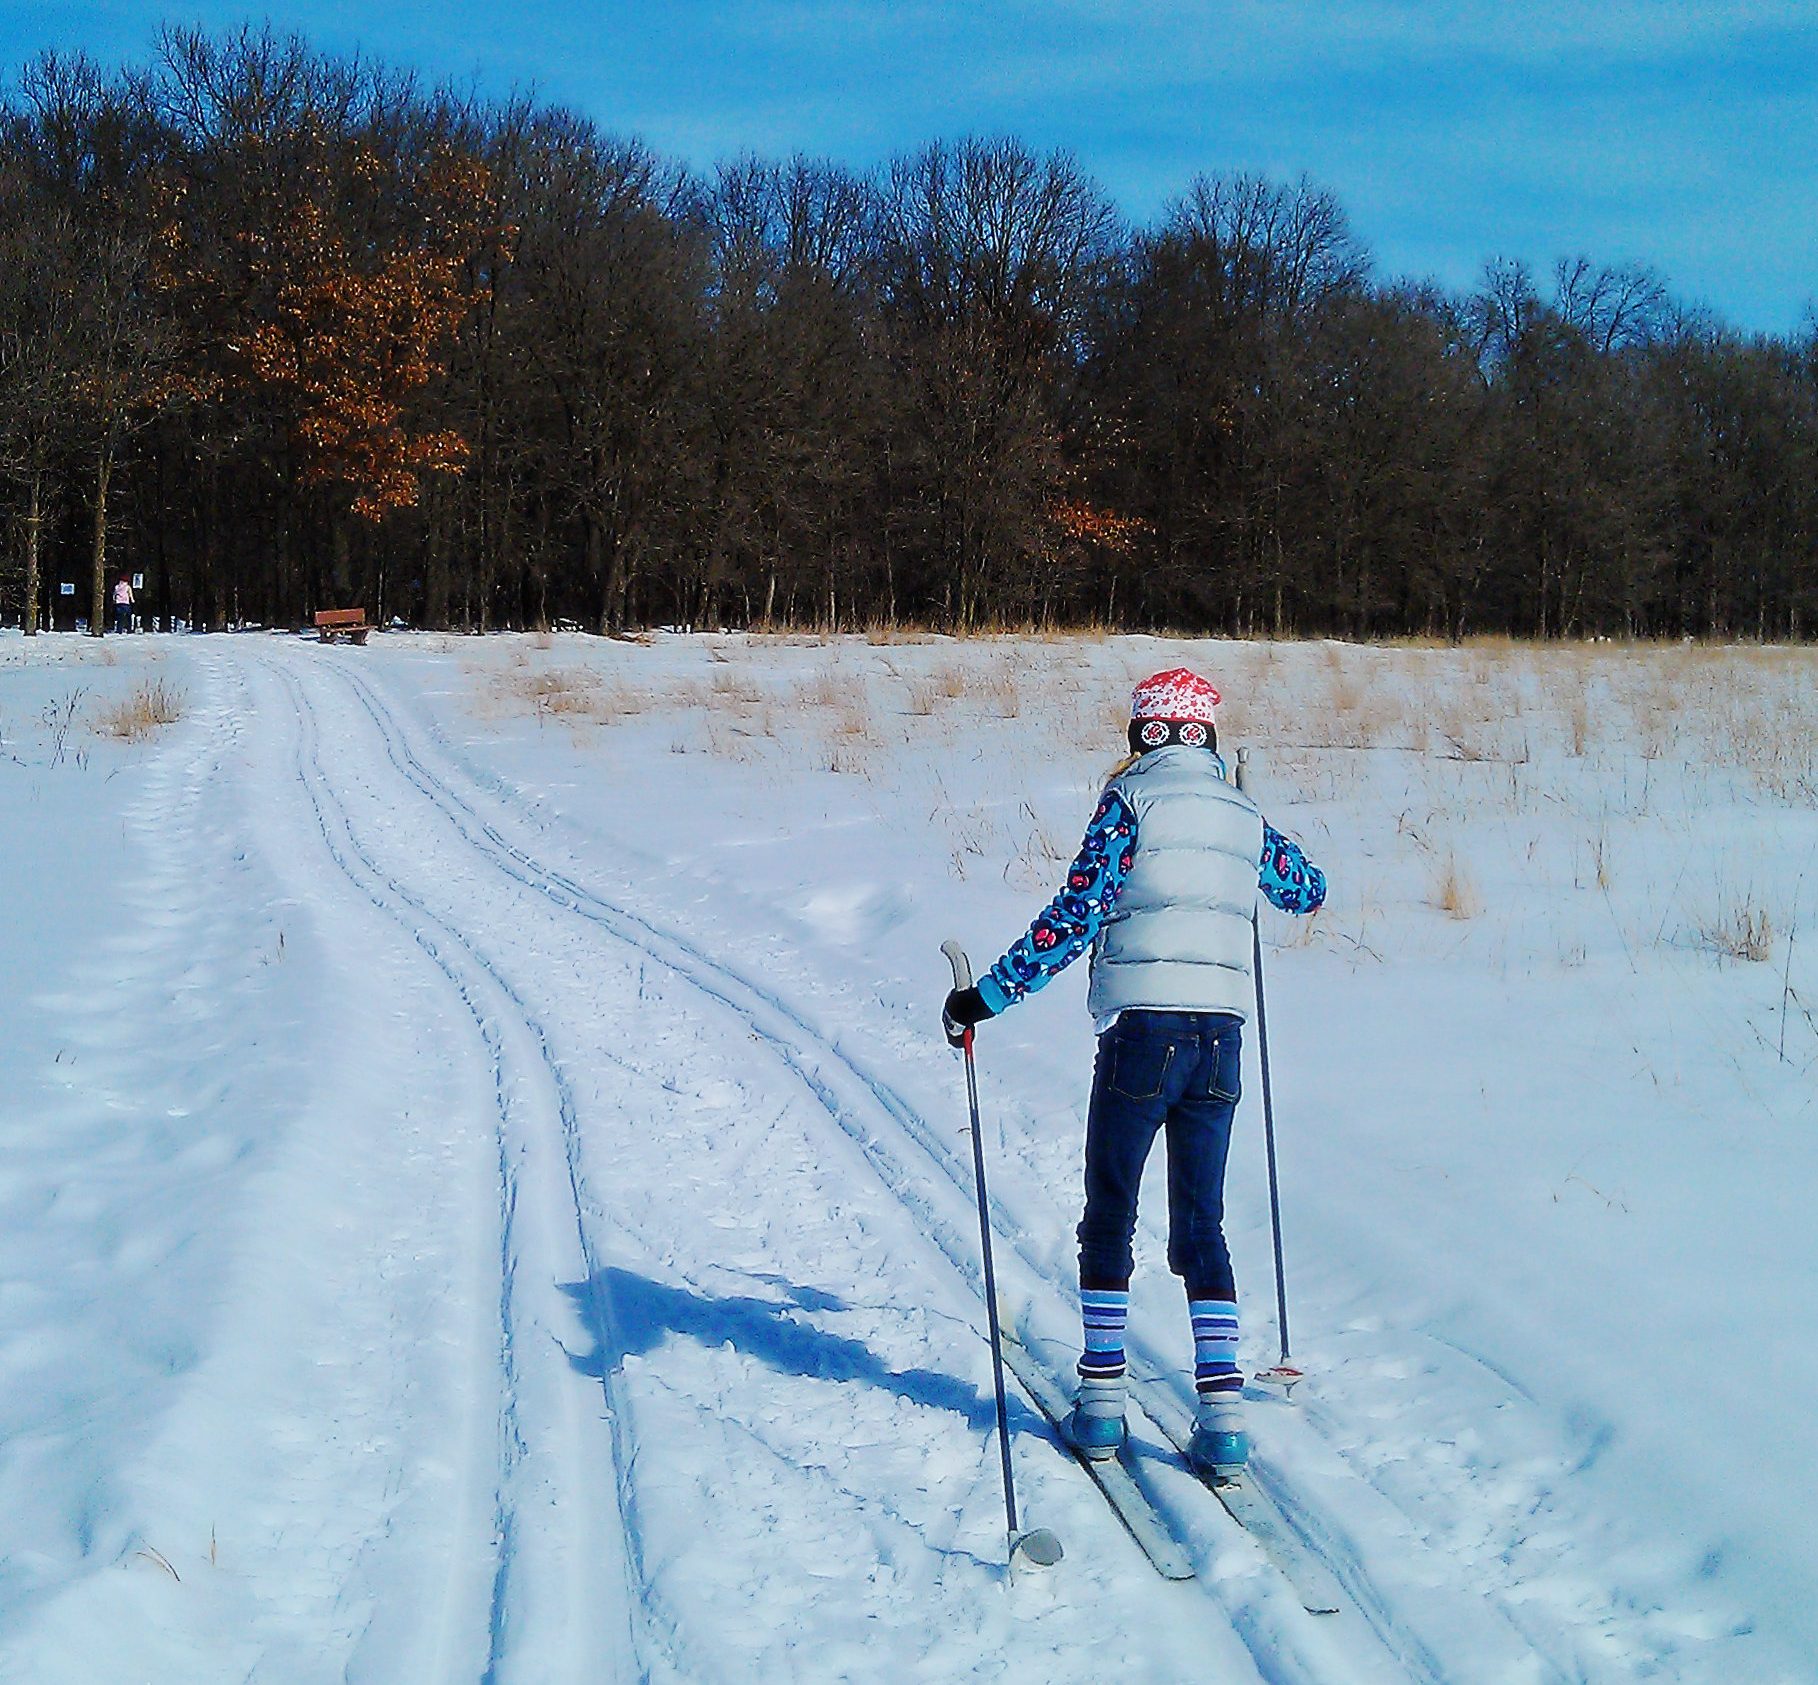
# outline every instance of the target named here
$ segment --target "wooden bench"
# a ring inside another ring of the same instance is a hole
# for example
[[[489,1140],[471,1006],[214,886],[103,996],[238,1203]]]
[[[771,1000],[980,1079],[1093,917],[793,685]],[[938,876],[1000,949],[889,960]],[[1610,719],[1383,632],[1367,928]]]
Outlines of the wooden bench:
[[[346,637],[356,645],[365,645],[371,628],[366,621],[363,608],[317,610],[313,617],[321,642],[328,643],[339,637]]]

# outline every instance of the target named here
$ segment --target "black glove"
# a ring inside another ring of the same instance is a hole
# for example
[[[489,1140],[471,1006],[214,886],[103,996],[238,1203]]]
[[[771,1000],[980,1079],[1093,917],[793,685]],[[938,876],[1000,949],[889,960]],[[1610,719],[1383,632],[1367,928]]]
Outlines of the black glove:
[[[942,1026],[950,1046],[957,1048],[963,1047],[966,1030],[996,1015],[984,1002],[977,987],[971,986],[965,989],[954,989],[946,998],[942,1015]]]

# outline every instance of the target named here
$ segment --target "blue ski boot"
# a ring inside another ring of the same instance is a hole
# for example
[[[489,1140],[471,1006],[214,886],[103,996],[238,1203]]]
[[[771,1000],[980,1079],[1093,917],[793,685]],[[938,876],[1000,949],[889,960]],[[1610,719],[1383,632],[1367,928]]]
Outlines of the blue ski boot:
[[[1206,1394],[1199,1397],[1196,1424],[1187,1449],[1187,1461],[1200,1476],[1218,1482],[1236,1480],[1247,1465],[1248,1443],[1241,1400],[1234,1394]]]
[[[1112,1379],[1081,1379],[1076,1404],[1067,1421],[1066,1434],[1072,1445],[1089,1460],[1099,1461],[1115,1457],[1125,1438],[1124,1407],[1126,1382],[1123,1376]]]

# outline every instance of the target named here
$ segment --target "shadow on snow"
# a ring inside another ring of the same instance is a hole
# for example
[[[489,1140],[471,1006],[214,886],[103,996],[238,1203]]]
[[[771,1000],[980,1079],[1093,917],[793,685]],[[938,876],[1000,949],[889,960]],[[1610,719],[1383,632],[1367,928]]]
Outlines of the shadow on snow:
[[[825,1331],[806,1319],[813,1313],[843,1312],[851,1307],[834,1295],[773,1276],[755,1277],[776,1289],[780,1297],[716,1296],[656,1282],[628,1270],[609,1266],[584,1283],[564,1284],[596,1344],[593,1352],[569,1355],[574,1368],[596,1379],[619,1368],[627,1356],[649,1354],[677,1335],[713,1348],[727,1345],[783,1374],[880,1387],[910,1402],[960,1413],[981,1432],[995,1425],[992,1396],[948,1374],[928,1369],[893,1370],[860,1340]],[[1012,1432],[1043,1423],[1011,1393]]]

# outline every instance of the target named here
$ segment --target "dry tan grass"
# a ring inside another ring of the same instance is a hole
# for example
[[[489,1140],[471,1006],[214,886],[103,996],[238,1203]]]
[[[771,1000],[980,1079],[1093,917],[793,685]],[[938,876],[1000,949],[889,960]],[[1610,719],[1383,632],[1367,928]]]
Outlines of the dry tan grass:
[[[1492,701],[1480,676],[1471,675],[1463,685],[1451,686],[1436,697],[1429,711],[1430,730],[1449,746],[1454,757],[1473,760],[1489,758],[1487,733],[1493,711]]]
[[[1750,675],[1750,682],[1714,696],[1700,721],[1702,750],[1711,761],[1745,774],[1761,792],[1779,801],[1806,806],[1818,799],[1818,697],[1791,675],[1764,682],[1764,675]]]
[[[986,705],[1001,719],[1019,718],[1023,711],[1024,699],[1019,678],[1015,670],[1007,665],[997,668],[980,680],[978,689]]]
[[[922,717],[942,712],[942,704],[965,702],[973,704],[980,713],[1008,719],[1021,716],[1024,705],[1021,675],[1009,662],[994,662],[985,668],[974,668],[958,663],[947,663],[928,674],[908,680],[909,712]],[[1071,683],[1059,684],[1052,672],[1043,672],[1038,681],[1044,686],[1071,691],[1077,688]],[[1060,700],[1044,691],[1045,700],[1053,704]]]
[[[1576,675],[1578,682],[1565,688],[1562,698],[1567,740],[1571,754],[1576,758],[1582,758],[1586,753],[1591,741],[1592,709],[1587,675],[1581,671]]]
[[[615,723],[649,711],[656,705],[651,697],[622,684],[603,682],[598,675],[586,669],[536,667],[519,658],[504,671],[481,670],[477,673],[483,698],[504,713],[527,712],[540,719],[559,720],[577,731],[591,725]]]
[[[911,715],[919,717],[931,717],[936,713],[943,695],[938,679],[931,676],[913,678],[907,681],[907,710]]]
[[[516,690],[540,713],[564,715],[592,715],[599,696],[599,685],[592,675],[555,669],[528,673],[517,679]]]
[[[1257,703],[1254,691],[1248,687],[1223,695],[1217,709],[1217,728],[1221,746],[1246,744],[1259,740],[1264,729],[1278,724],[1275,711]],[[1119,698],[1118,719],[1122,720],[1127,712]]]
[[[1087,621],[1074,626],[1064,627],[1046,626],[1036,627],[1018,635],[1031,642],[1065,647],[1083,644],[1103,644],[1120,635],[1120,631],[1097,621]]]
[[[1044,822],[1030,801],[1024,800],[1020,805],[1020,817],[1027,828],[1015,849],[1012,860],[1006,871],[1006,878],[1021,888],[1037,891],[1052,889],[1059,880],[1070,858],[1051,828]]]
[[[1606,828],[1600,826],[1590,839],[1589,844],[1594,882],[1599,890],[1607,893],[1612,882],[1609,836]]]
[[[795,688],[794,699],[798,705],[806,707],[836,708],[846,703],[854,691],[854,682],[833,667],[826,667],[813,674]]]
[[[98,728],[103,734],[131,742],[143,741],[159,728],[178,722],[182,718],[184,698],[161,678],[143,679],[126,698],[103,709],[98,718]]]
[[[1651,761],[1664,758],[1675,742],[1682,703],[1677,682],[1666,674],[1644,672],[1627,699],[1626,713],[1630,727],[1630,742],[1643,759]]]
[[[1716,912],[1699,925],[1697,933],[1701,945],[1723,957],[1746,962],[1764,962],[1771,958],[1775,934],[1772,918],[1766,910],[1747,896]]]
[[[1434,880],[1432,898],[1434,906],[1454,919],[1467,920],[1475,918],[1481,910],[1481,903],[1476,887],[1453,852],[1448,851],[1439,864]]]
[[[696,747],[714,758],[741,764],[749,764],[759,760],[762,750],[759,734],[742,728],[720,729],[716,726],[703,733]]]
[[[938,641],[938,635],[928,630],[873,621],[867,624],[864,634],[867,643],[876,646],[925,645]]]
[[[956,878],[965,879],[973,864],[986,860],[988,847],[993,846],[993,824],[988,808],[976,805],[963,811],[947,806],[937,809],[934,816],[944,820],[951,846],[951,860]]]
[[[1364,685],[1351,652],[1337,644],[1326,644],[1322,650],[1322,660],[1325,676],[1328,702],[1336,711],[1355,712],[1362,708],[1364,701]]]
[[[714,703],[755,704],[766,700],[767,692],[745,668],[736,666],[730,666],[723,670],[715,672],[709,684],[709,700]]]

